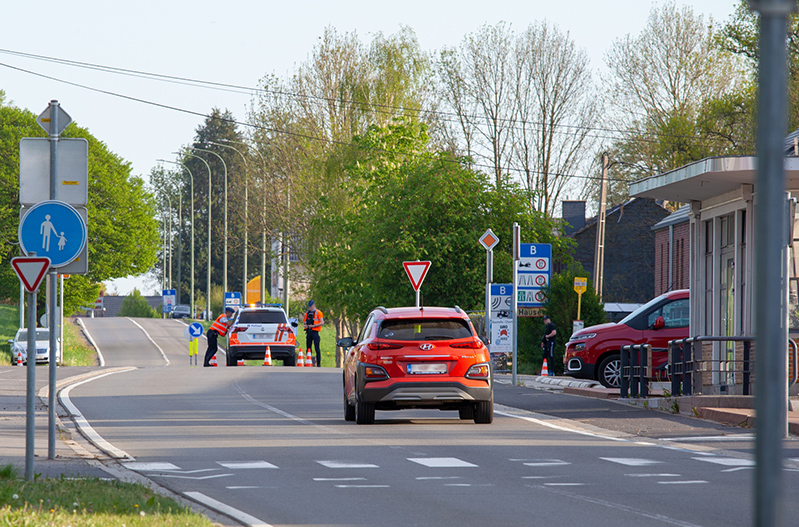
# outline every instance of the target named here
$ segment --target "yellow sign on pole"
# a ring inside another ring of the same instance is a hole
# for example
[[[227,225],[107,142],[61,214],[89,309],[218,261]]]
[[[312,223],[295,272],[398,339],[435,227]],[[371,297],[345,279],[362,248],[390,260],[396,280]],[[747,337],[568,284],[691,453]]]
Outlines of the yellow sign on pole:
[[[587,290],[587,277],[574,277],[574,289],[578,294],[578,303],[577,320],[581,320],[581,297],[583,293]]]

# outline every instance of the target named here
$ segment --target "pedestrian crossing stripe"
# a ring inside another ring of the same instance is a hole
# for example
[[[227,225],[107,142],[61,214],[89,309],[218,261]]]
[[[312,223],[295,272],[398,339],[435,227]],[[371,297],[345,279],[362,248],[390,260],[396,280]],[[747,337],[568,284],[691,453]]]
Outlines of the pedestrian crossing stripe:
[[[338,461],[326,460],[321,460],[316,462],[328,468],[338,469],[349,468],[379,468],[379,466],[377,465],[366,463],[359,463]]]
[[[410,461],[432,468],[444,468],[467,467],[476,467],[479,466],[456,458],[448,457],[442,458],[406,458]]]
[[[755,462],[751,460],[735,458],[717,457],[718,458],[710,457],[694,457],[691,459],[727,466],[746,467],[755,465]]]
[[[234,462],[221,462],[217,461],[217,464],[228,469],[277,469],[278,467],[272,464],[265,461]]]
[[[600,459],[611,462],[621,464],[627,466],[646,466],[664,463],[661,461],[651,460],[647,459],[635,458],[618,458],[600,457]]]

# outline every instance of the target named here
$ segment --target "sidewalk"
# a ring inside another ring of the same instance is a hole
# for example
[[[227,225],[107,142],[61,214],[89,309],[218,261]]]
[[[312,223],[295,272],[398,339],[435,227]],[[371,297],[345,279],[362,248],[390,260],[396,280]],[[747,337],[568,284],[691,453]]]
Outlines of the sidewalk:
[[[650,397],[621,399],[619,390],[606,388],[597,382],[575,379],[571,377],[525,376],[516,376],[526,386],[542,389],[562,389],[563,393],[581,396],[615,400],[621,404],[640,406],[655,410],[674,412],[675,404],[681,415],[688,415],[728,425],[754,428],[756,421],[753,396],[692,396],[666,397],[663,389],[658,388],[650,389]],[[799,401],[792,397],[788,413],[788,433],[794,436],[799,436]]]

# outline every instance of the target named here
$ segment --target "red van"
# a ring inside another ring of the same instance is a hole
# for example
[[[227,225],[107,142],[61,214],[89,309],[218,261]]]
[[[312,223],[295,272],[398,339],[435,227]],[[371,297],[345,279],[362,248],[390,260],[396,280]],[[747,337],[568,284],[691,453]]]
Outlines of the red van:
[[[573,334],[567,344],[564,356],[564,368],[566,374],[577,378],[594,379],[607,387],[618,388],[620,384],[621,363],[620,347],[630,344],[648,344],[652,346],[652,371],[663,370],[668,360],[667,353],[668,341],[689,337],[689,290],[678,290],[663,294],[642,306],[617,323],[608,323],[585,328]]]

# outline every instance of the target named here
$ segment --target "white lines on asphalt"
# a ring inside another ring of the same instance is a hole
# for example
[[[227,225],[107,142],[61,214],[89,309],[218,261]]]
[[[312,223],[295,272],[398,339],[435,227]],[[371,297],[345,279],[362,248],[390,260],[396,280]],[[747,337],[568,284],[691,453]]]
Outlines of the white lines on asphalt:
[[[649,511],[638,509],[621,504],[577,494],[549,486],[527,485],[532,488],[542,489],[552,493],[571,498],[575,500],[582,501],[633,514],[646,518],[655,520],[659,522],[680,527],[700,527],[696,524],[687,522],[666,516],[649,512]]]
[[[365,481],[366,479],[367,478],[359,477],[352,477],[350,478],[313,478],[313,481],[323,482],[338,481]]]
[[[337,488],[390,488],[390,485],[333,485]]]
[[[357,463],[341,461],[327,460],[319,460],[316,462],[328,468],[336,469],[367,468],[379,468],[379,466],[377,465],[365,463]]]
[[[562,466],[569,465],[572,463],[555,459],[550,460],[532,460],[526,461],[522,460],[525,466],[536,467],[541,467]]]
[[[419,480],[446,480],[463,479],[459,476],[431,476],[429,477],[417,477],[414,479]]]
[[[729,469],[725,469],[720,472],[724,473],[731,472],[735,472],[745,470],[753,470],[756,468],[753,466],[747,466],[743,467],[737,467]]]
[[[229,490],[244,490],[259,489],[263,489],[274,488],[276,487],[254,486],[226,486],[225,488]]]
[[[600,457],[600,459],[611,462],[628,466],[647,466],[656,464],[660,464],[663,462],[653,460],[637,458],[618,458]]]
[[[237,469],[277,469],[278,467],[272,464],[265,461],[234,462],[221,462],[217,461],[217,463],[223,467],[234,470]]]
[[[747,467],[754,466],[755,462],[751,460],[735,458],[718,457],[708,458],[703,458],[695,457],[691,459],[727,466],[732,467]]]
[[[139,324],[134,320],[129,317],[126,317],[127,319],[138,327],[143,331],[145,335],[150,341],[158,350],[162,356],[168,367],[170,362],[166,355],[160,346],[156,343],[145,329]]]
[[[721,442],[744,441],[751,441],[755,439],[755,434],[736,434],[734,435],[710,436],[687,437],[667,438],[660,439],[661,441],[680,442]]]
[[[191,491],[183,494],[194,500],[231,517],[250,527],[273,527],[273,526],[257,518],[216,500],[199,492]]]
[[[175,474],[157,474],[158,477],[165,478],[184,479],[201,480],[205,480],[214,479],[233,476],[233,474],[216,474],[205,476],[191,476]],[[151,474],[151,476],[157,476],[152,474]]]
[[[546,427],[561,431],[574,433],[580,435],[612,441],[623,442],[629,442],[627,439],[608,436],[561,426],[551,423],[541,419],[533,418],[528,416],[520,415],[495,410],[494,414],[519,419],[534,423]]]
[[[444,457],[440,458],[406,458],[410,461],[432,468],[445,468],[468,467],[476,467],[479,466],[456,458],[448,457]]]
[[[268,404],[260,402],[248,394],[236,383],[234,385],[236,390],[244,399],[256,405],[282,416],[300,423],[311,426],[323,431],[336,434],[343,434],[346,433],[326,426],[320,425],[293,415]]]
[[[99,348],[84,323],[80,317],[78,317],[77,322],[82,328],[87,338],[97,352],[99,364],[100,367],[104,367],[105,363],[104,358]]]
[[[543,483],[544,486],[556,487],[565,486],[585,486],[585,484],[583,483],[577,483],[575,482],[571,483],[565,482],[563,483]]]
[[[180,467],[168,462],[137,462],[126,462],[122,464],[125,468],[139,472],[150,471],[177,471],[181,470]]]
[[[658,484],[665,485],[675,485],[696,484],[706,484],[710,482],[703,480],[686,480],[684,481],[659,481]]]
[[[625,476],[630,477],[681,477],[681,474],[659,473],[637,473],[635,474],[624,474]]]
[[[551,479],[557,477],[561,477],[559,476],[522,476],[521,479]]]
[[[86,437],[99,448],[106,452],[108,455],[117,459],[126,459],[134,462],[134,458],[124,451],[117,448],[99,435],[91,426],[82,414],[70,400],[69,394],[72,389],[85,383],[113,374],[131,371],[137,369],[132,367],[128,369],[115,371],[93,377],[66,387],[60,391],[59,396],[63,405],[70,413],[76,424],[83,434]]]

